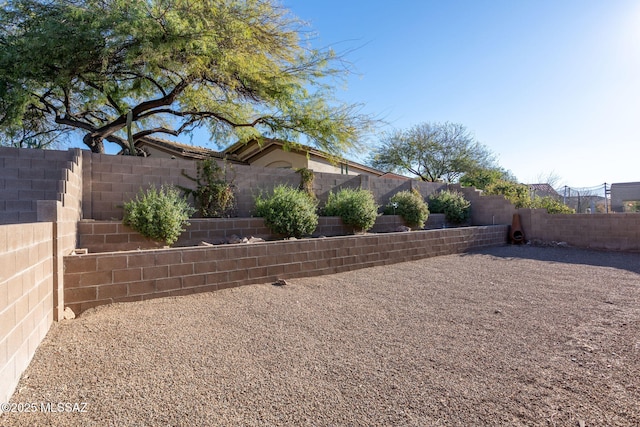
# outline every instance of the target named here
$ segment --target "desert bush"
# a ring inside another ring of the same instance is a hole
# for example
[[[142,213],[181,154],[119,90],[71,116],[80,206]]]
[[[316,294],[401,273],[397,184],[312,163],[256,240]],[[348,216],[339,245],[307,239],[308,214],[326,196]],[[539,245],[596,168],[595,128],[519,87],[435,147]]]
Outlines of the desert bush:
[[[401,216],[409,227],[423,228],[428,218],[429,212],[429,207],[425,202],[420,193],[417,190],[413,189],[410,191],[401,191],[392,196],[389,200],[389,202],[385,207],[384,213],[388,215],[396,214]]]
[[[444,213],[447,221],[458,224],[463,223],[469,219],[471,214],[471,203],[466,199],[462,193],[455,191],[444,190],[446,191],[441,191],[430,197],[428,203],[431,213]]]
[[[546,209],[549,214],[574,214],[575,210],[565,205],[558,200],[548,196],[544,197],[535,196],[531,197],[529,186],[512,182],[504,181],[498,181],[488,186],[485,192],[486,194],[503,195],[509,202],[513,204],[515,208],[523,208]]]
[[[192,196],[198,213],[204,218],[217,217],[228,217],[232,216],[235,205],[235,195],[233,189],[233,179],[229,183],[226,178],[227,172],[227,163],[222,167],[215,161],[211,159],[207,159],[197,163],[197,174],[195,178],[190,176],[183,171],[183,176],[196,183],[196,188],[194,189],[178,186],[186,196]]]
[[[499,180],[487,186],[483,193],[487,195],[502,195],[517,208],[527,208],[531,207],[531,200],[529,187],[526,185],[503,180]]]
[[[366,231],[370,229],[374,226],[378,213],[378,207],[375,202],[373,194],[368,190],[360,189],[343,188],[336,193],[331,192],[328,197],[323,213],[326,216],[339,216],[345,225],[353,227],[355,231]]]
[[[285,185],[279,185],[268,195],[260,194],[254,198],[256,216],[263,217],[267,226],[275,233],[283,235],[287,237],[294,237],[299,238],[312,233],[318,225],[317,202],[305,192]]]
[[[544,197],[536,197],[532,200],[531,207],[534,208],[539,208],[546,209],[549,214],[574,214],[575,210],[565,205],[560,201],[548,196]]]
[[[162,186],[159,190],[152,186],[145,191],[141,189],[135,199],[124,204],[124,217],[123,222],[146,237],[170,245],[176,242],[181,234],[189,224],[187,220],[195,211],[181,195],[178,189],[172,186]]]

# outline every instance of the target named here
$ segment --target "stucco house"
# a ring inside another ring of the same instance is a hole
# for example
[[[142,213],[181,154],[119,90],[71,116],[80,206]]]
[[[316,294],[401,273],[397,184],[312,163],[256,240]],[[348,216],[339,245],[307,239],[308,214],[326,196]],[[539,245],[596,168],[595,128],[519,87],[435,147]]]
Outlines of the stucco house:
[[[613,212],[638,212],[640,209],[640,182],[630,182],[626,183],[612,183],[610,193],[611,201],[611,208]]]
[[[199,160],[210,158],[225,159],[232,163],[264,167],[283,168],[307,168],[317,172],[324,172],[351,175],[363,175],[408,180],[409,178],[398,174],[382,171],[359,163],[344,159],[335,159],[325,152],[306,145],[299,145],[295,148],[285,149],[283,141],[275,139],[253,140],[246,143],[240,142],[234,144],[222,151],[217,151],[202,147],[194,146],[150,137],[146,137],[136,141],[136,147],[144,151],[149,156],[159,158],[175,158]]]

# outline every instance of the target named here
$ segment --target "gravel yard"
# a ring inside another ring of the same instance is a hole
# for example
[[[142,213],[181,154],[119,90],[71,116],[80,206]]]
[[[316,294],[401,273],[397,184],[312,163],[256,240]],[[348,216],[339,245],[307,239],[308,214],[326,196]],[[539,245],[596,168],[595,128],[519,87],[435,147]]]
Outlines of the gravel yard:
[[[36,404],[39,410],[29,413],[6,413],[0,416],[1,426],[274,426],[279,425],[348,426],[480,426],[484,425],[539,426],[640,426],[640,254],[594,252],[563,248],[504,246],[473,252],[313,278],[293,279],[285,286],[256,285],[196,295],[106,306],[91,310],[76,319],[53,325],[19,384],[11,402]],[[69,403],[68,409],[82,412],[42,412],[40,403]]]

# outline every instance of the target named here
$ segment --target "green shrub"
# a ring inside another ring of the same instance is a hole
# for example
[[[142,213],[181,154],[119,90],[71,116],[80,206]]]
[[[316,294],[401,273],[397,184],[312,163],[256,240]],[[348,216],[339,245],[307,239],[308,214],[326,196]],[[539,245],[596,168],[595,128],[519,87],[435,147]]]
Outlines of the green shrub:
[[[529,187],[526,185],[508,181],[500,180],[491,184],[484,190],[484,194],[489,195],[502,195],[517,208],[529,208],[531,204],[531,200]]]
[[[539,208],[546,209],[549,214],[574,214],[575,210],[565,205],[558,200],[548,196],[544,197],[535,197],[532,202],[531,207],[534,208]]]
[[[447,191],[441,191],[430,197],[428,204],[432,213],[444,213],[447,221],[458,224],[466,222],[470,218],[471,212],[471,205],[469,201],[465,199],[464,195],[461,192],[445,190]]]
[[[388,204],[386,205],[384,213],[388,215],[396,214],[401,216],[409,227],[423,228],[429,215],[429,207],[425,202],[420,193],[417,190],[413,189],[410,191],[402,191],[397,193],[390,198]]]
[[[378,215],[378,207],[375,202],[373,194],[368,190],[360,189],[343,188],[336,193],[330,192],[323,214],[326,216],[339,216],[345,225],[353,226],[356,231],[366,231],[372,228]]]
[[[141,188],[135,199],[124,204],[124,217],[123,222],[146,237],[170,245],[176,242],[181,234],[189,224],[187,220],[196,211],[188,203],[185,198],[181,197],[178,189],[172,186],[162,186],[159,190],[152,186],[144,192]]]
[[[575,210],[565,205],[558,200],[548,196],[545,197],[531,196],[529,186],[512,182],[504,181],[498,181],[486,187],[485,194],[502,195],[517,208],[523,208],[546,209],[549,214],[574,214]]]
[[[235,197],[232,183],[227,182],[226,178],[227,166],[226,161],[223,167],[219,166],[217,162],[211,159],[206,159],[197,163],[197,174],[195,178],[190,176],[183,171],[183,176],[196,183],[196,188],[194,189],[178,186],[187,196],[192,196],[197,210],[200,216],[205,218],[216,217],[228,217],[232,216],[235,205]]]
[[[318,225],[317,202],[306,193],[297,189],[284,185],[279,185],[273,189],[272,193],[266,197],[261,194],[255,197],[255,212],[256,216],[263,217],[267,226],[275,233],[283,235],[287,237],[294,237],[299,238],[312,233]]]

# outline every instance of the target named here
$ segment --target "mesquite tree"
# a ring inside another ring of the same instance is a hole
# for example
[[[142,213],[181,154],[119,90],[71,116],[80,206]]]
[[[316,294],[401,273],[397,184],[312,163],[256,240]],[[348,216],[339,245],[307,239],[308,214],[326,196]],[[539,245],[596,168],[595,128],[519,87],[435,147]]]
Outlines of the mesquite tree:
[[[423,123],[406,130],[398,130],[385,135],[371,157],[370,162],[374,167],[399,172],[409,172],[418,176],[421,180],[433,182],[443,180],[447,182],[454,182],[466,173],[482,168],[492,167],[494,163],[493,155],[489,149],[477,142],[465,127],[460,124],[445,122],[447,123]]]
[[[94,152],[104,152],[104,141],[119,145],[125,151],[136,141],[145,136],[166,134],[176,136],[203,127],[209,128],[212,140],[228,142],[268,136],[296,142],[302,135],[321,149],[338,154],[351,147],[374,121],[359,113],[359,106],[340,103],[334,99],[333,77],[343,78],[350,72],[342,58],[331,50],[313,50],[303,38],[302,23],[272,0],[9,0],[3,4],[0,14],[0,142],[19,146],[42,146],[64,132],[81,132],[85,144]]]

